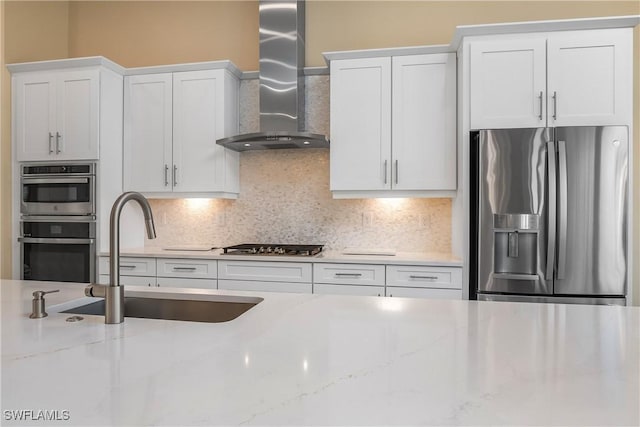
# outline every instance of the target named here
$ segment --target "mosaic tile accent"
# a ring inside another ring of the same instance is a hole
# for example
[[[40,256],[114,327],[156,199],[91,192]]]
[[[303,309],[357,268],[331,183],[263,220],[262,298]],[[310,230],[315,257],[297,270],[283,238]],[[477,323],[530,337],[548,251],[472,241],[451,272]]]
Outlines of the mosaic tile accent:
[[[320,149],[243,152],[240,156],[240,196],[237,200],[179,199],[159,199],[150,201],[156,220],[157,239],[146,241],[145,246],[154,247],[187,244],[211,244],[219,246],[256,242],[275,243],[324,244],[328,250],[341,250],[347,247],[396,249],[405,252],[449,252],[451,248],[451,201],[447,199],[333,199],[329,190],[329,151]],[[329,134],[329,76],[307,76],[307,122],[309,131]],[[244,80],[241,85],[241,98],[240,127],[243,133],[258,131],[258,80]]]

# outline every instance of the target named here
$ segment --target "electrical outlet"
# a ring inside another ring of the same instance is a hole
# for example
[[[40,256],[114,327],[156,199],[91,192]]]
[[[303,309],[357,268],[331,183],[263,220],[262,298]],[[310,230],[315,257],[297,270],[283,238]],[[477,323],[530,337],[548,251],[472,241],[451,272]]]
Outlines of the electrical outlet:
[[[365,228],[372,227],[374,224],[374,212],[370,211],[367,211],[362,213],[362,226]]]
[[[426,228],[429,226],[430,222],[430,215],[421,213],[421,214],[418,215],[418,227],[422,229],[422,228]]]

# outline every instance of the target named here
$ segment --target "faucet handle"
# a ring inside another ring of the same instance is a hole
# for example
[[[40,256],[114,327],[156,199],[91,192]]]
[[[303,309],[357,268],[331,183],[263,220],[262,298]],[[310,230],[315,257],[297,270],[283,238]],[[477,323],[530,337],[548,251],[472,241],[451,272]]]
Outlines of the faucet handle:
[[[48,315],[45,310],[45,304],[44,295],[50,293],[59,292],[59,289],[56,290],[46,291],[39,290],[32,293],[34,298],[32,301],[32,312],[29,317],[32,319],[47,317]]]

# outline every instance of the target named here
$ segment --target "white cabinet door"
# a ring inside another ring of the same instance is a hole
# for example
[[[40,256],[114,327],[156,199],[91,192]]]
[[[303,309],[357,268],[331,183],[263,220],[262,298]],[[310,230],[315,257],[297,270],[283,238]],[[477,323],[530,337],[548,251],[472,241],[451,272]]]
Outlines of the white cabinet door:
[[[217,289],[217,279],[207,279],[185,278],[177,278],[157,277],[157,286],[162,287],[189,288]]]
[[[224,137],[224,94],[224,70],[209,70],[205,71],[173,73],[173,166],[172,175],[174,179],[172,190],[182,192],[186,191],[195,192],[223,191],[225,180],[226,149],[214,143],[216,139]]]
[[[632,109],[632,88],[626,82],[632,82],[632,28],[605,30],[561,32],[549,34],[548,43],[548,86],[549,126],[612,125],[623,125],[628,124]]]
[[[172,190],[173,163],[172,158],[172,73],[161,73],[162,74],[126,76],[125,81],[124,114],[124,162],[123,169],[125,190],[148,192],[168,192]]]
[[[302,293],[312,294],[312,283],[294,283],[288,282],[268,281],[228,280],[218,280],[218,288],[226,290],[265,292],[279,292]]]
[[[456,58],[454,53],[446,54],[417,55],[393,57],[392,62],[392,107],[392,188],[400,190],[456,190]]]
[[[391,287],[387,286],[386,291],[386,295],[389,297],[405,297],[416,298],[439,299],[462,299],[462,290],[446,289],[411,288],[395,287]]]
[[[382,190],[391,189],[391,57],[348,60],[336,60],[331,62],[330,91],[330,115],[331,137],[330,164],[331,173],[330,186],[332,191]]]
[[[314,283],[313,288],[313,294],[345,295],[372,296],[385,296],[385,290],[384,286],[365,286],[353,285],[331,284]]]
[[[15,78],[13,87],[15,104],[14,121],[16,139],[17,161],[52,160],[55,155],[55,110],[56,106],[55,89],[56,81],[54,73],[31,74],[19,75]]]
[[[185,259],[157,258],[157,277],[169,277],[173,278],[177,277],[186,278],[200,278],[204,279],[209,278],[215,279],[217,276],[217,260],[195,259]]]
[[[99,144],[99,103],[100,71],[96,70],[90,70],[62,72],[57,75],[56,96],[57,101],[56,116],[55,146],[56,160],[97,159]]]
[[[98,158],[99,91],[100,77],[99,70],[84,70],[44,73],[27,73],[17,76],[14,83],[16,148],[18,161],[60,160],[92,160]]]
[[[546,125],[546,104],[545,100],[546,84],[546,38],[542,36],[510,36],[506,38],[474,41],[470,47],[470,123],[472,129],[542,127]]]

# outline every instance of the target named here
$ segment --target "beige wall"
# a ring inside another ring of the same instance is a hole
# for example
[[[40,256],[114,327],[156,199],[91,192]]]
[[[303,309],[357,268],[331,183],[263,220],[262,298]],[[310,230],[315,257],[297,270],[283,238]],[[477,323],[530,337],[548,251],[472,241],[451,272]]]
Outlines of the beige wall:
[[[80,56],[103,55],[127,67],[208,60],[231,59],[243,70],[256,70],[258,62],[258,18],[256,1],[166,1],[14,2],[6,2],[4,34],[6,42],[6,63]],[[502,1],[494,2],[472,1],[327,1],[307,0],[307,66],[323,66],[322,51],[448,43],[456,25],[567,18],[640,14],[640,1]],[[10,144],[6,114],[8,95],[6,73],[3,69],[2,114],[2,209],[11,201],[5,189],[10,178],[8,156]],[[636,207],[634,241],[636,250],[635,303],[640,304],[640,178],[637,173],[634,179]],[[640,111],[638,57],[640,38],[637,28],[635,32],[634,98],[635,112]],[[640,124],[636,116],[634,127],[635,170],[640,172]],[[5,258],[9,232],[4,221],[0,230],[3,253],[1,276],[7,275]]]
[[[3,56],[3,64],[50,59],[68,58],[68,2],[45,2],[3,1],[4,13],[2,27],[4,45]],[[11,276],[11,173],[10,88],[10,75],[3,65],[0,72],[2,90],[0,103],[1,107],[0,182],[0,255],[0,277],[7,278]]]

